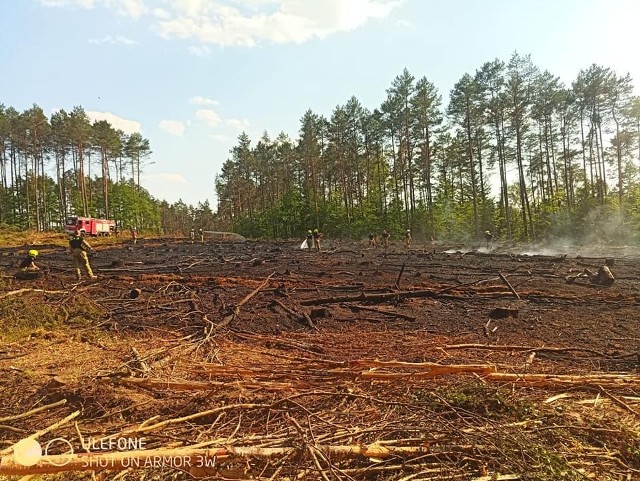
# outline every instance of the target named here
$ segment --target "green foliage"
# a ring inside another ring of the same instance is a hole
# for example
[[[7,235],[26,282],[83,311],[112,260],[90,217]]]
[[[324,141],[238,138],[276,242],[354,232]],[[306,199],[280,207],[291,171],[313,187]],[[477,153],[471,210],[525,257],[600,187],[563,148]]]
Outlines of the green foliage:
[[[42,335],[48,331],[59,330],[73,330],[90,325],[97,322],[103,314],[99,307],[87,297],[79,295],[63,303],[41,301],[41,295],[33,294],[28,294],[24,297],[16,296],[10,296],[0,300],[0,310],[4,313],[0,319],[0,339],[4,342],[12,342],[22,340],[31,335]],[[40,298],[36,301],[33,296]]]
[[[318,227],[327,234],[354,238],[385,228],[396,236],[411,227],[416,240],[434,239],[477,243],[488,228],[501,240],[530,241],[567,237],[579,242],[593,241],[594,235],[603,241],[633,241],[640,224],[637,195],[640,130],[638,99],[631,96],[632,79],[595,64],[580,72],[570,89],[549,72],[538,69],[529,56],[516,53],[506,62],[496,60],[484,63],[474,75],[464,74],[451,91],[449,106],[443,108],[438,90],[425,78],[417,79],[406,69],[392,81],[382,105],[370,112],[354,97],[336,107],[327,119],[308,110],[303,116],[297,143],[281,136],[273,143],[265,133],[255,148],[243,132],[215,184],[222,208],[217,217],[250,235],[285,237],[304,232],[308,227]],[[283,199],[293,192],[300,193],[296,205]]]

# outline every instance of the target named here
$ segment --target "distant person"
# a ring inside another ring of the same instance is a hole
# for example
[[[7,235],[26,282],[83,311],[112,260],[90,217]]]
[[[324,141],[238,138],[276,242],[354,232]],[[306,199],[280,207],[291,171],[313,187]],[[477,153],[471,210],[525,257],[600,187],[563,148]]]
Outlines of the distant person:
[[[133,244],[137,244],[138,232],[136,227],[131,227],[130,230],[131,239]]]
[[[488,230],[486,230],[484,236],[485,236],[486,244],[487,249],[489,249],[493,240],[493,234]]]
[[[307,232],[306,241],[308,250],[311,251],[311,250],[313,246],[313,232],[310,228]]]
[[[189,235],[192,245],[194,242],[195,236],[195,232],[193,228],[191,228]]]
[[[384,229],[381,234],[384,248],[386,249],[389,245],[390,234]]]
[[[81,268],[84,268],[89,278],[93,279],[98,278],[94,274],[91,268],[87,254],[87,252],[92,251],[92,248],[84,238],[80,236],[80,232],[76,230],[69,240],[69,246],[74,262],[77,280],[80,280],[82,276]]]
[[[36,271],[40,269],[35,263],[36,258],[39,254],[37,250],[32,249],[28,251],[27,257],[22,260],[19,266],[21,270],[28,271]]]
[[[368,236],[369,241],[368,244],[369,247],[377,248],[377,242],[375,234],[374,235],[371,231]]]
[[[205,244],[204,243],[204,233],[202,228],[199,229],[199,234],[201,243]]]
[[[318,229],[314,229],[313,234],[313,240],[314,246],[317,252],[320,252],[320,239],[322,235],[323,234],[319,233]]]
[[[405,234],[405,245],[408,250],[412,242],[412,237],[410,228],[409,230],[408,228]]]

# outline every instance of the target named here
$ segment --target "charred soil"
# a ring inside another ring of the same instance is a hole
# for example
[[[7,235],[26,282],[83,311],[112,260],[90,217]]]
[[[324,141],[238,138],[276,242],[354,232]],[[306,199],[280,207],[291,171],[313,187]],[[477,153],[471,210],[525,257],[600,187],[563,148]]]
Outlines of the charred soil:
[[[580,278],[567,283],[567,277],[605,264],[605,257],[531,256],[502,252],[459,252],[437,245],[391,246],[387,252],[348,242],[326,243],[321,254],[298,249],[295,242],[193,243],[179,239],[152,239],[99,247],[90,260],[98,279],[76,282],[69,255],[57,245],[38,246],[44,274],[28,282],[12,279],[19,260],[14,249],[0,249],[0,375],[0,477],[41,473],[44,479],[91,479],[93,470],[100,479],[305,479],[334,480],[523,479],[640,479],[640,328],[640,264],[632,257],[609,259],[616,282],[607,288]],[[86,467],[81,453],[107,457],[118,449],[108,439],[144,439],[144,450],[119,450],[141,460],[145,450],[167,455],[161,464],[134,465],[131,461]],[[63,437],[69,444],[54,443],[46,455],[70,455],[62,468],[41,459],[35,466],[21,466],[11,454],[13,444],[33,434],[42,445]],[[169,457],[181,455],[190,463],[172,464]],[[205,455],[216,462],[199,463]]]

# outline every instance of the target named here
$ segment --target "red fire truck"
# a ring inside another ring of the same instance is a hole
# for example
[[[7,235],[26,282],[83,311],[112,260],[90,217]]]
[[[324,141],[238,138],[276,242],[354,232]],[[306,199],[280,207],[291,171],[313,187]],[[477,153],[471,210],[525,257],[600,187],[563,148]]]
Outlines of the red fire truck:
[[[65,230],[68,233],[72,233],[79,230],[81,236],[109,236],[116,233],[116,222],[113,220],[98,219],[94,218],[73,216],[66,219]]]

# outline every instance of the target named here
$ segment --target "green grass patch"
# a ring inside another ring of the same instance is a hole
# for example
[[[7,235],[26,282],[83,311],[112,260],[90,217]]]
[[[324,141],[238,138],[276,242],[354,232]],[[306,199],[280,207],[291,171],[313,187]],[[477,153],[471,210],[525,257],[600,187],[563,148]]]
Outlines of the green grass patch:
[[[41,336],[46,337],[50,332],[55,331],[81,328],[90,326],[98,322],[103,317],[103,311],[89,297],[78,295],[64,301],[46,299],[40,292],[27,295],[0,299],[0,310],[3,314],[0,320],[0,339],[4,342],[12,342],[22,340],[31,336]]]
[[[440,387],[433,390],[418,390],[413,393],[416,401],[427,404],[433,410],[444,415],[448,413],[457,416],[456,412],[463,411],[492,419],[498,419],[507,418],[516,421],[527,419],[535,414],[534,405],[528,401],[515,397],[511,390],[502,389],[480,383],[465,383]]]

